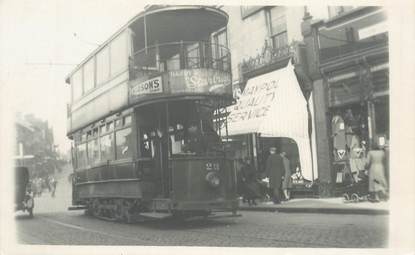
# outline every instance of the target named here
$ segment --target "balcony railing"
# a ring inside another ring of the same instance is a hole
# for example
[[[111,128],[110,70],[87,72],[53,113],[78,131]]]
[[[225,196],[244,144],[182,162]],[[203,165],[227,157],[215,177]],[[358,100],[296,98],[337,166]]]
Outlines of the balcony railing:
[[[180,42],[172,42],[153,45],[135,52],[133,56],[130,59],[130,73],[131,79],[136,78],[143,74],[147,74],[153,72],[157,73],[185,69],[198,69],[203,68],[214,69],[227,72],[230,72],[231,68],[231,58],[229,49],[221,45],[202,41],[195,42],[195,41],[187,42],[182,41]]]
[[[294,44],[295,43],[278,48],[274,48],[270,45],[266,41],[261,51],[255,56],[247,59],[243,59],[240,65],[241,70],[243,74],[249,73],[250,72],[255,71],[264,67],[269,66],[287,58],[294,56],[295,47]]]

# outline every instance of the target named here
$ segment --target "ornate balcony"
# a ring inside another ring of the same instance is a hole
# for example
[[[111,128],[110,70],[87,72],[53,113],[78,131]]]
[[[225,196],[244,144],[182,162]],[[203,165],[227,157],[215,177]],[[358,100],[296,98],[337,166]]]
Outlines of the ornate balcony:
[[[247,59],[243,59],[240,65],[240,70],[244,76],[248,74],[267,67],[277,64],[281,62],[285,62],[287,60],[291,57],[295,56],[295,49],[296,43],[295,43],[278,48],[275,48],[270,45],[267,40],[266,40],[260,52],[257,56],[251,57]]]

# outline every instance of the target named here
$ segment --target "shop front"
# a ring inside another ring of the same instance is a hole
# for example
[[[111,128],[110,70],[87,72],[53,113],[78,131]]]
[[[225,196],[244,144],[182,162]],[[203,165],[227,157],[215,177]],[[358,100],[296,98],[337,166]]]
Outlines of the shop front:
[[[302,185],[306,183],[310,184],[318,178],[317,170],[313,165],[313,156],[310,136],[309,121],[310,117],[307,102],[304,96],[294,71],[294,66],[289,62],[286,67],[260,75],[254,77],[248,80],[244,90],[236,104],[229,108],[228,125],[228,133],[230,137],[230,149],[233,153],[236,161],[246,158],[251,159],[260,175],[264,174],[266,161],[271,147],[276,147],[278,152],[285,151],[290,162],[290,169],[293,182]]]

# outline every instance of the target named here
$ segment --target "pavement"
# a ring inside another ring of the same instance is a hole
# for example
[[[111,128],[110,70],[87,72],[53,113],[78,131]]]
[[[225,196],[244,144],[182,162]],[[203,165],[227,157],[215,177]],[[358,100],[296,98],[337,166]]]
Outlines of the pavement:
[[[280,204],[274,204],[270,201],[257,202],[257,205],[250,206],[246,203],[240,202],[239,211],[263,211],[276,212],[299,213],[322,213],[345,214],[356,214],[379,215],[389,214],[389,205],[388,201],[382,201],[377,203],[373,203],[368,201],[354,202],[344,202],[342,198],[337,197],[333,198],[304,198],[292,199],[288,201],[284,201]]]

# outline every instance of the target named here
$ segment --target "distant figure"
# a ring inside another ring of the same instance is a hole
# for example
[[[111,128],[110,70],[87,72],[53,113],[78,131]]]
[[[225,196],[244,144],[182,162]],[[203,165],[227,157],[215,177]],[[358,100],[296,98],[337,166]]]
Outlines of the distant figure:
[[[57,186],[57,182],[55,178],[53,177],[51,177],[49,183],[50,183],[51,191],[51,196],[54,197],[55,197],[56,188]]]
[[[286,152],[281,152],[280,155],[282,157],[284,166],[285,173],[284,178],[282,185],[283,192],[285,197],[285,200],[289,200],[290,198],[290,190],[292,187],[291,170],[290,166],[290,162],[288,158],[286,156]]]
[[[373,149],[368,152],[367,157],[367,164],[369,168],[369,191],[371,195],[371,200],[369,201],[375,202],[379,202],[380,196],[386,197],[387,193],[387,183],[385,175],[385,167],[386,157],[384,149],[383,151],[383,146],[379,146],[376,142]]]
[[[274,204],[279,204],[281,199],[280,192],[281,187],[282,177],[284,174],[284,166],[282,157],[280,155],[276,154],[276,148],[271,146],[270,150],[270,154],[267,160],[266,165],[266,173],[269,179],[270,189],[272,189],[273,200]]]

